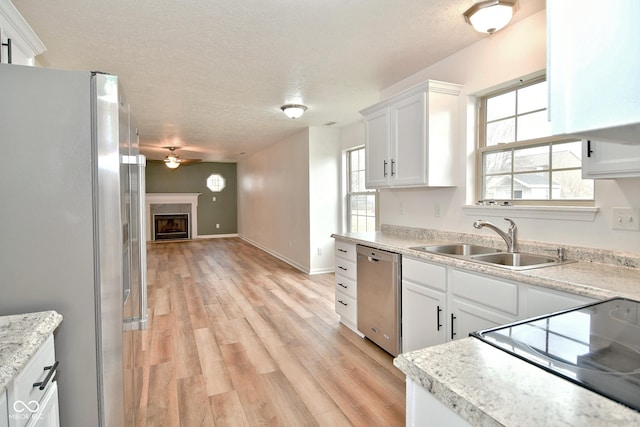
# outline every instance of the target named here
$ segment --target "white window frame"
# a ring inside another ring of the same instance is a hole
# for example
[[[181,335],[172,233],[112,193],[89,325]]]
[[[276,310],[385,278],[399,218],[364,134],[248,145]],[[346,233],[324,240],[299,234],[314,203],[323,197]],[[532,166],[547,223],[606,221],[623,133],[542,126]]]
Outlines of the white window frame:
[[[373,218],[374,218],[374,229],[372,230],[367,229],[367,231],[377,231],[379,228],[379,199],[377,190],[356,191],[352,191],[351,178],[352,171],[351,156],[352,151],[366,150],[364,146],[357,146],[345,151],[346,166],[345,175],[345,180],[346,184],[345,188],[346,194],[345,200],[346,206],[345,210],[346,216],[346,224],[347,232],[353,232],[352,223],[351,200],[353,196],[374,196],[374,200],[375,206]],[[371,215],[365,215],[365,217],[371,217]]]
[[[487,99],[545,81],[545,76],[534,78],[525,82],[521,80],[517,83],[493,92],[488,93],[478,97],[478,145],[476,151],[476,183],[475,200],[487,203],[494,202],[499,205],[505,202],[512,205],[537,206],[579,206],[591,207],[595,206],[595,187],[592,199],[514,199],[512,190],[512,198],[489,201],[484,199],[484,181],[485,175],[483,158],[485,153],[508,151],[513,151],[519,149],[551,144],[558,144],[578,140],[574,138],[560,137],[554,136],[513,142],[489,146],[486,146],[486,107]],[[549,162],[549,173],[571,170],[581,170],[581,168],[553,169],[553,165]],[[514,163],[512,161],[512,171],[503,175],[511,177],[513,190],[513,176],[518,173],[513,171]],[[553,180],[549,179],[550,192]]]

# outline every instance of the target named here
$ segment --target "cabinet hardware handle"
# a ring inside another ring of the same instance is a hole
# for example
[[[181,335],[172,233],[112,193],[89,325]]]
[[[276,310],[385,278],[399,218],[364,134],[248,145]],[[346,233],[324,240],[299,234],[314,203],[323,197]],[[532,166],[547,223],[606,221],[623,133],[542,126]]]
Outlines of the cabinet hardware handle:
[[[347,271],[347,268],[340,266],[337,267],[342,270]]]
[[[338,285],[344,288],[344,289],[348,289],[348,286],[343,285],[343,284],[338,282]]]
[[[388,162],[385,160],[383,160],[383,176],[386,177],[387,177],[388,173],[387,175],[387,166]]]
[[[347,253],[347,250],[345,250],[340,248],[336,249],[340,252]]]
[[[345,306],[347,306],[349,305],[341,300],[338,300],[338,302]]]
[[[39,387],[39,390],[44,390],[55,372],[59,363],[57,360],[53,365],[49,366],[45,366],[43,369],[49,371],[46,376],[44,380],[45,381],[35,383],[34,382],[33,387]]]
[[[451,317],[451,325],[450,323],[451,331],[451,340],[453,340],[456,334],[454,331],[455,330],[454,325],[454,321],[456,318],[456,317],[452,312]]]
[[[587,140],[587,157],[591,157],[591,155],[593,152],[593,150],[591,150],[591,141],[589,140]]]
[[[391,159],[391,175],[392,177],[395,176],[395,170],[394,166],[396,162],[394,161],[396,160]]]
[[[437,309],[437,331],[439,331],[442,326],[440,319],[440,314],[442,311],[442,310],[438,304]]]

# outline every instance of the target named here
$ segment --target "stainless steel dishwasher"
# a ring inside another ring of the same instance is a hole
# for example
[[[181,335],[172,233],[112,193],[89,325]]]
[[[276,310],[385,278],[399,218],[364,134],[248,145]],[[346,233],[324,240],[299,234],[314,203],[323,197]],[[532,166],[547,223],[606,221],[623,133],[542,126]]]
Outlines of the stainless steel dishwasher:
[[[357,306],[358,330],[368,338],[393,356],[399,355],[401,348],[401,316],[400,255],[394,253],[357,245]]]

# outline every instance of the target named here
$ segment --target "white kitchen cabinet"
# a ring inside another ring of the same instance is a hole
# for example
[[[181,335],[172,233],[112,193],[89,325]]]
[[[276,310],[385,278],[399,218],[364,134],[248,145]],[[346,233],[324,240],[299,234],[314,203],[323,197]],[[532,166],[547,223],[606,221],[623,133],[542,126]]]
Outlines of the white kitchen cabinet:
[[[35,65],[35,57],[43,52],[47,49],[38,37],[14,6],[8,1],[0,1],[0,39],[2,43],[0,59],[2,63],[8,63],[8,51],[9,47],[5,45],[11,39],[12,64],[21,65]]]
[[[640,13],[640,3],[636,0],[618,0],[604,4],[598,0],[548,0],[546,4],[547,18],[547,77],[549,84],[549,109],[552,132],[556,134],[567,134],[588,138],[640,144],[640,80],[637,75],[640,68],[640,57],[637,53],[640,42],[640,26],[636,23]]]
[[[452,297],[449,310],[450,340],[468,337],[471,332],[510,323],[517,320],[518,308],[518,284],[470,272],[452,269],[451,274],[451,283]]]
[[[522,307],[521,311],[522,313],[521,318],[528,318],[548,314],[594,302],[597,300],[583,296],[572,294],[565,292],[544,288],[532,285],[521,285],[524,300],[521,305]]]
[[[336,313],[340,316],[341,322],[351,329],[357,332],[357,264],[356,245],[337,240],[335,243],[335,306]]]
[[[8,409],[8,404],[7,400],[6,391],[2,391],[0,394],[0,427],[7,427],[9,426]]]
[[[360,112],[365,118],[365,134],[366,188],[373,188],[435,186],[454,186],[455,152],[458,111],[458,95],[462,86],[453,84],[430,80],[364,110]]]
[[[597,179],[602,178],[617,178],[640,177],[640,144],[635,145],[611,142],[605,142],[593,140],[583,140],[582,155],[582,174],[583,178]]]
[[[429,425],[436,426],[459,427],[469,427],[472,425],[449,408],[425,389],[407,376],[406,383],[406,427],[420,427]]]
[[[7,404],[9,427],[40,426],[59,426],[59,417],[57,383],[55,379],[56,370],[54,340],[51,334],[31,358],[22,370],[15,376],[7,387]]]
[[[404,257],[402,263],[402,324],[403,352],[411,351],[446,342],[447,338],[446,332],[447,324],[446,296],[445,292],[447,288],[446,277],[446,267]]]

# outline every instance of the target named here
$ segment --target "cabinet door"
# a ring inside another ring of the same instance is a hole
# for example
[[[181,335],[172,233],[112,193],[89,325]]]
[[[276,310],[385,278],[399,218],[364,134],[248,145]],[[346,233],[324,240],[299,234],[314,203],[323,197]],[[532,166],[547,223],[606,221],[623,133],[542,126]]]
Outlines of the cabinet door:
[[[552,130],[554,134],[571,134],[591,138],[613,139],[618,141],[640,143],[638,132],[640,120],[640,79],[636,76],[640,65],[640,55],[635,54],[640,43],[640,28],[635,21],[640,14],[640,3],[636,0],[618,0],[607,3],[605,8],[599,0],[548,0],[546,4],[547,16],[547,49],[548,61],[547,68],[550,98],[549,102]]]
[[[529,285],[526,291],[526,309],[523,309],[523,314],[522,318],[526,318],[548,314],[558,311],[568,309],[592,302],[596,301],[592,298],[586,297]]]
[[[423,92],[409,97],[395,104],[390,108],[392,136],[391,141],[392,152],[391,161],[391,183],[395,186],[403,186],[422,185],[426,184],[426,150],[427,140],[426,125],[427,115],[426,100],[427,94]]]
[[[453,297],[449,316],[450,328],[450,340],[459,339],[468,337],[471,332],[494,327],[510,323],[518,319],[514,316],[509,316],[492,310],[482,306],[473,304]]]
[[[589,178],[593,179],[604,178],[640,177],[640,145],[635,145],[619,143],[590,140],[583,140],[583,147],[582,172],[583,178]]]
[[[384,108],[379,111],[372,113],[365,118],[365,157],[366,169],[365,186],[368,188],[374,188],[389,187],[391,173],[390,154],[390,137],[389,114],[388,108]]]
[[[446,303],[445,294],[425,287],[407,280],[402,280],[402,322],[403,352],[411,351],[446,342]]]

